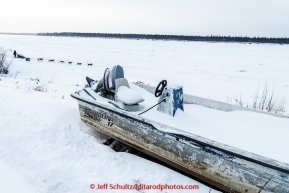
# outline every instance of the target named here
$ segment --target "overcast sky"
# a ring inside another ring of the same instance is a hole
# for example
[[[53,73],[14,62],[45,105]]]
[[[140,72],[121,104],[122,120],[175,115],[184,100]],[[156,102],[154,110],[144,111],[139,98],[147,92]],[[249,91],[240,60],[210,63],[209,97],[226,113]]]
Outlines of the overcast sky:
[[[165,34],[186,35],[222,35],[284,37],[289,37],[289,0],[1,0],[0,5],[0,32],[24,32],[28,33],[45,32],[90,32],[113,33]]]

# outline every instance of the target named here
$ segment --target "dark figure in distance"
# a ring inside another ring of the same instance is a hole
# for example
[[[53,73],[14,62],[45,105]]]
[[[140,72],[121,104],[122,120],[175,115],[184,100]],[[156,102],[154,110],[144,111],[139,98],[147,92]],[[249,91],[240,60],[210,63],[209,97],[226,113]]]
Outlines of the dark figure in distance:
[[[13,54],[16,59],[17,54],[15,49],[13,53]]]

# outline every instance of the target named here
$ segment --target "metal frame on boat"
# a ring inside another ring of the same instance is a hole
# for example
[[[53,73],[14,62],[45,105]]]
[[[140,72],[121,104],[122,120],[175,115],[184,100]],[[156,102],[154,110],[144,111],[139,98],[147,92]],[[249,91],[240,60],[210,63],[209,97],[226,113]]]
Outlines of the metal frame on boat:
[[[89,126],[102,133],[120,141],[132,147],[187,173],[227,192],[258,193],[262,190],[262,192],[270,192],[289,193],[289,165],[226,145],[183,131],[177,129],[119,109],[82,97],[77,94],[70,95],[78,101],[81,120]]]

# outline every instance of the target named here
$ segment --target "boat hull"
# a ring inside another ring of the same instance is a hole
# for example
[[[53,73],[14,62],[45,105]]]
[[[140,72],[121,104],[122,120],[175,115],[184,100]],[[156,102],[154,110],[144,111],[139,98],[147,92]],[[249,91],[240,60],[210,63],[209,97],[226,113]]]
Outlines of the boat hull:
[[[115,108],[112,108],[106,105],[85,99],[77,95],[70,95],[78,101],[81,120],[89,126],[98,131],[113,138],[166,163],[184,172],[208,183],[227,192],[258,193],[262,187],[262,192],[272,192],[289,193],[289,165],[282,163],[247,152],[231,147],[191,134],[177,134],[161,130],[157,128],[167,128],[171,130],[180,131],[173,128],[144,118],[136,115],[132,115],[128,113]]]

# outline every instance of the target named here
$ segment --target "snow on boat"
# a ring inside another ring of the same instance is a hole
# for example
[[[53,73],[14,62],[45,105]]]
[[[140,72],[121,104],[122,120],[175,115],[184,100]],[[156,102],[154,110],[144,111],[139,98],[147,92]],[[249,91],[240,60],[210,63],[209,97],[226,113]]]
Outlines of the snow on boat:
[[[135,97],[129,97],[126,99],[120,94],[115,94],[119,101],[111,100],[110,95],[106,96],[95,92],[95,88],[87,88],[70,95],[78,101],[81,120],[89,126],[104,134],[166,163],[191,175],[225,191],[246,193],[271,192],[289,193],[289,164],[284,163],[227,145],[184,131],[145,117],[140,112],[144,110],[138,104],[134,105],[135,101],[142,102],[148,98],[154,96],[150,93],[156,88],[141,83],[131,84],[127,85],[127,81],[123,81],[122,75],[116,79],[122,79],[121,85],[126,85],[146,97],[143,98]],[[193,96],[188,95],[184,95],[184,101],[203,105],[211,108],[215,108],[226,111],[233,110],[236,106],[204,99],[197,99]],[[119,76],[108,70],[100,82],[90,80],[99,91],[99,84],[107,90],[113,88],[116,93],[120,85],[112,86],[114,81],[106,80],[106,77]],[[129,105],[122,104],[119,100],[133,103]],[[127,92],[134,95],[134,92]]]

